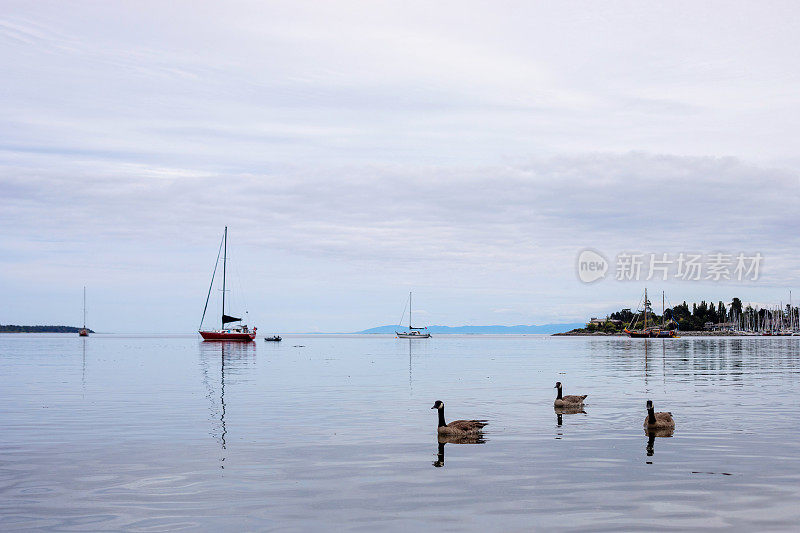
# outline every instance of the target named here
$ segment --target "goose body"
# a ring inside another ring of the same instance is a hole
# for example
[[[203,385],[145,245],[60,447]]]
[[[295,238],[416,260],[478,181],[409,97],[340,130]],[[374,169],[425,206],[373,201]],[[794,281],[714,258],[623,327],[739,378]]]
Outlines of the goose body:
[[[481,433],[483,429],[489,422],[485,420],[458,420],[450,422],[449,424],[445,422],[444,413],[444,402],[437,400],[431,409],[438,409],[438,421],[437,434],[444,436],[459,436],[476,435]]]
[[[561,408],[576,408],[582,406],[585,399],[588,395],[572,395],[562,396],[562,386],[561,382],[556,382],[555,388],[557,388],[557,397],[554,402],[554,407]]]
[[[670,430],[675,428],[675,422],[672,416],[671,412],[655,412],[652,401],[648,400],[646,404],[648,414],[644,421],[644,428],[650,430],[657,430],[661,429],[666,430]]]

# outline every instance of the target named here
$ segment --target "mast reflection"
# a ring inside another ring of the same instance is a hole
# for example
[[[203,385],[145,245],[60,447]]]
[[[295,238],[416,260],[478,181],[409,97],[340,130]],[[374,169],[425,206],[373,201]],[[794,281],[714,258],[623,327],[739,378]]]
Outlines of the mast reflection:
[[[233,371],[245,364],[250,357],[255,355],[255,343],[224,342],[206,343],[200,343],[201,368],[203,376],[203,382],[207,390],[206,396],[211,403],[212,419],[212,436],[219,442],[221,451],[220,468],[224,470],[224,462],[226,458],[228,428],[227,430],[226,416],[227,406],[225,397],[226,381],[226,373]],[[213,378],[213,369],[217,360],[219,360],[219,390],[215,388],[216,379]]]

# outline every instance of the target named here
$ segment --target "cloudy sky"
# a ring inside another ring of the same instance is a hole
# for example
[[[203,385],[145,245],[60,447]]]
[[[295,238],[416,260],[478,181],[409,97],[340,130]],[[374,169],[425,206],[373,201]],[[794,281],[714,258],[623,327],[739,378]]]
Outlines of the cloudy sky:
[[[652,291],[666,290],[670,301],[740,298],[765,305],[787,301],[790,288],[800,301],[799,231],[800,17],[794,2],[146,2],[0,1],[0,294],[0,324],[79,324],[82,286],[89,286],[89,326],[104,332],[190,332],[197,328],[223,226],[229,226],[235,296],[264,331],[354,331],[399,320],[409,290],[414,290],[419,321],[430,324],[536,324],[584,320],[637,302],[645,285]],[[761,278],[751,283],[670,280],[579,282],[574,265],[579,251],[597,249],[612,262],[619,252],[763,254]]]

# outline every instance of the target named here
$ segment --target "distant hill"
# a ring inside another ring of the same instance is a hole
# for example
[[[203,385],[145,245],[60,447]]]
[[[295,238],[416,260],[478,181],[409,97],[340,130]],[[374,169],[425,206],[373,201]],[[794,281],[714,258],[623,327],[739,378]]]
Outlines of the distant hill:
[[[0,333],[77,333],[83,328],[67,326],[44,326],[40,325],[34,326],[6,325],[0,325]],[[96,333],[92,330],[87,328],[88,333]]]
[[[442,334],[549,334],[565,332],[577,328],[586,326],[584,323],[566,323],[564,324],[526,325],[505,326],[499,325],[477,326],[456,326],[458,327],[436,325],[428,327],[427,331],[431,333]],[[407,328],[403,326],[389,325],[386,325],[355,332],[359,334],[390,334]]]

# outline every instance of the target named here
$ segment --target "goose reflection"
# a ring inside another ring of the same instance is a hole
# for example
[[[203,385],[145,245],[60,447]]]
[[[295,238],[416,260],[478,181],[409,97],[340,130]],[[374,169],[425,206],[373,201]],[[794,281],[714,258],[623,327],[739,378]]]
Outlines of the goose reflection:
[[[667,438],[672,437],[674,432],[674,428],[662,428],[660,429],[645,429],[645,433],[647,434],[648,438],[646,449],[647,456],[650,457],[654,455],[654,446],[656,437]]]
[[[561,427],[563,423],[563,415],[580,414],[586,414],[585,410],[584,410],[582,404],[577,406],[559,407],[554,407],[554,411],[556,415],[557,419],[557,427]]]
[[[433,466],[439,468],[444,466],[445,462],[445,454],[444,450],[447,443],[454,444],[484,444],[486,441],[483,435],[454,436],[438,435],[438,443],[437,460],[432,463]]]

